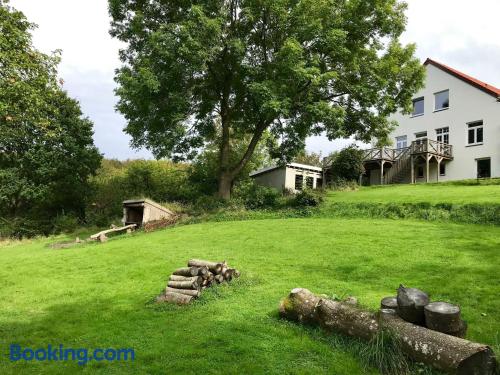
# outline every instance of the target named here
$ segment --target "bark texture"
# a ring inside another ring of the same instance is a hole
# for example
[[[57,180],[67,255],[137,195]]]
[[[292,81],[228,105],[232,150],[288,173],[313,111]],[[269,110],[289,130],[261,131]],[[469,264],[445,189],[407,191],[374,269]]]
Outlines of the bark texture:
[[[196,276],[199,274],[199,268],[197,267],[183,267],[176,270],[171,274],[176,275],[189,277]]]
[[[179,289],[168,287],[166,287],[165,291],[166,293],[170,292],[174,293],[183,294],[191,296],[195,298],[197,298],[201,295],[200,294],[199,290],[183,289]]]
[[[170,292],[166,292],[166,293],[157,297],[157,302],[169,302],[174,303],[179,305],[183,305],[188,304],[192,301],[193,297],[188,295],[178,293]]]

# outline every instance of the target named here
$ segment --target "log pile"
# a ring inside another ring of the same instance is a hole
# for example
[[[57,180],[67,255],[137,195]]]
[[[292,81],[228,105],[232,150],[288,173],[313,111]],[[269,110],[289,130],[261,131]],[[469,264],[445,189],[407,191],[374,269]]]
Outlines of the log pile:
[[[237,278],[241,275],[237,269],[229,267],[225,261],[221,262],[214,262],[196,259],[190,259],[187,264],[187,267],[177,268],[170,276],[165,291],[161,295],[157,297],[157,302],[168,302],[182,305],[191,303],[194,299],[198,298],[203,290],[215,284],[220,284],[224,282],[230,282],[233,278]]]
[[[403,351],[410,358],[444,371],[462,375],[494,375],[496,370],[496,361],[494,353],[489,346],[469,341],[461,338],[424,327],[404,320],[397,314],[400,309],[397,297],[389,297],[382,300],[382,308],[377,314],[361,309],[349,300],[337,301],[315,295],[306,289],[296,288],[281,302],[279,309],[280,316],[287,319],[307,324],[319,325],[326,330],[339,333],[369,341],[375,338],[380,332],[389,330],[400,344]],[[435,326],[453,331],[461,322],[456,308],[450,308],[449,304],[437,303],[429,303],[422,308],[420,304],[425,298],[421,292],[401,290],[403,302],[408,297],[403,310],[414,320],[420,321],[420,315],[414,311],[422,311],[425,320],[430,319]],[[412,305],[411,301],[415,302],[413,311],[408,307]]]

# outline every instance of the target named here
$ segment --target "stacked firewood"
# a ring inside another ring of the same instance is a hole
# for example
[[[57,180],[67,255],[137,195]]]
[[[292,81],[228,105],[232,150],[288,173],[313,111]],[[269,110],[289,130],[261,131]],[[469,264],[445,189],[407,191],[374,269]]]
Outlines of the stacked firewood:
[[[461,319],[459,306],[444,302],[431,302],[427,293],[415,288],[407,288],[401,284],[397,291],[397,296],[393,297],[386,297],[381,300],[381,309],[387,309],[394,310],[399,317],[408,322],[450,335],[463,338],[466,334],[467,326],[466,322]]]
[[[221,262],[215,262],[196,259],[192,259],[187,262],[187,267],[183,267],[175,270],[169,278],[167,286],[164,293],[157,297],[157,302],[168,302],[182,305],[191,303],[193,299],[198,298],[203,290],[215,284],[220,284],[224,282],[230,282],[233,278],[237,278],[241,275],[237,269],[229,267],[225,261]]]

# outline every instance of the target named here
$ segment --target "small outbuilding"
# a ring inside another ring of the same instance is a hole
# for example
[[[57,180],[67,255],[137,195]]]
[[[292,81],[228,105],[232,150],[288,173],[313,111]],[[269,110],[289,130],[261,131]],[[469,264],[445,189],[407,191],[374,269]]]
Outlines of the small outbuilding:
[[[123,202],[123,220],[124,225],[136,224],[139,228],[140,227],[147,223],[157,221],[174,218],[175,214],[168,209],[149,199],[139,199],[135,200],[127,200]]]
[[[315,189],[323,187],[323,169],[319,167],[296,163],[290,163],[283,166],[273,166],[254,171],[248,175],[253,178],[256,183],[261,185],[275,188],[279,190],[287,190],[295,192],[303,190],[304,188]]]

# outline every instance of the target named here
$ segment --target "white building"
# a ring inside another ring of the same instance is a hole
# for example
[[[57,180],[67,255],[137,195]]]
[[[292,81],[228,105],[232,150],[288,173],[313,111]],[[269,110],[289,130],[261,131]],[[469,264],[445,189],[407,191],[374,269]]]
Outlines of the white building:
[[[273,166],[265,168],[252,172],[249,176],[255,180],[255,182],[261,185],[275,188],[282,191],[287,190],[295,192],[299,191],[306,187],[312,189],[321,188],[323,184],[323,177],[322,168],[313,166],[295,163],[290,163],[285,166]]]
[[[427,71],[425,87],[416,94],[413,103],[413,113],[409,115],[398,113],[392,117],[399,125],[390,136],[394,143],[394,148],[376,149],[366,150],[365,165],[367,172],[364,180],[372,184],[423,182],[495,177],[500,177],[500,89],[496,88],[428,58],[424,64]]]

